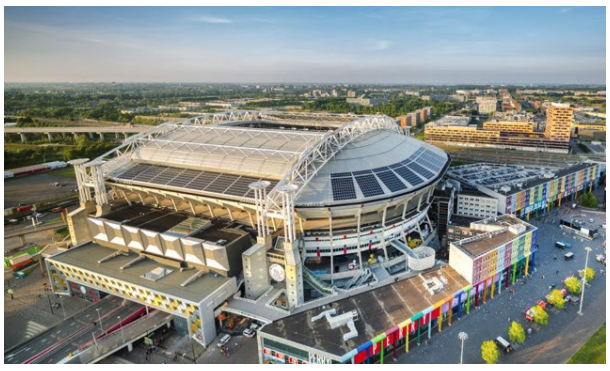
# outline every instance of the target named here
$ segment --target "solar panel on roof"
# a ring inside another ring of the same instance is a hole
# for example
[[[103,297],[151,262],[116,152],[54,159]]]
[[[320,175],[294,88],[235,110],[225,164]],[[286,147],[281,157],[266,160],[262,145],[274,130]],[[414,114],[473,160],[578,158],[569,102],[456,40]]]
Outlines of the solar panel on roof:
[[[381,167],[372,169],[372,171],[376,173],[385,171],[389,170],[389,168],[384,166],[385,167]]]
[[[434,174],[431,172],[427,170],[415,162],[408,165],[409,168],[422,175],[427,179],[429,179],[433,178]]]
[[[352,173],[350,172],[343,172],[339,173],[333,173],[331,174],[331,178],[351,177]]]
[[[391,171],[382,172],[376,174],[391,192],[396,192],[407,188],[405,184]]]
[[[355,187],[353,182],[353,178],[349,177],[350,178],[331,178],[331,183],[333,198],[334,201],[348,200],[352,199],[356,199],[356,194]]]
[[[356,177],[356,181],[357,181],[360,188],[365,197],[372,197],[381,195],[385,194],[374,175],[363,175]]]
[[[357,171],[351,173],[354,175],[358,175],[371,174],[372,172],[372,170],[360,170],[362,171]]]
[[[393,170],[410,184],[414,186],[416,186],[424,182],[423,181],[423,180],[409,169],[405,167],[401,167]]]

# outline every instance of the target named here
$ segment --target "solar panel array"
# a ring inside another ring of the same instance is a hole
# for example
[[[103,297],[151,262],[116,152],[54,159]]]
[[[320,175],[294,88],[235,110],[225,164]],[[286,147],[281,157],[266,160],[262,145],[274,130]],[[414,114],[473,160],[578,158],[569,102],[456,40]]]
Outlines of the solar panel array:
[[[253,198],[255,194],[248,188],[249,184],[264,179],[223,173],[209,172],[171,167],[145,164],[139,163],[115,177],[118,180],[141,182],[161,186],[169,186],[181,188],[189,190],[200,191],[223,194],[232,196],[248,198]],[[272,188],[278,183],[270,180]]]
[[[365,197],[372,197],[385,194],[383,189],[379,183],[378,179],[392,192],[397,192],[408,188],[408,185],[415,187],[434,177],[435,173],[439,172],[445,164],[446,159],[432,151],[423,148],[419,148],[405,160],[391,165],[377,168],[370,170],[365,170],[350,172],[332,173],[331,178],[333,197],[335,201],[351,199],[356,199],[356,191],[353,181],[356,180],[360,189]],[[404,179],[409,185],[405,184],[400,178]]]
[[[356,193],[352,177],[338,178],[331,178],[331,183],[333,196],[333,200],[338,201],[345,200],[356,199]]]
[[[385,194],[374,175],[370,174],[368,175],[357,176],[356,179],[361,190],[365,197],[372,197],[381,195]]]

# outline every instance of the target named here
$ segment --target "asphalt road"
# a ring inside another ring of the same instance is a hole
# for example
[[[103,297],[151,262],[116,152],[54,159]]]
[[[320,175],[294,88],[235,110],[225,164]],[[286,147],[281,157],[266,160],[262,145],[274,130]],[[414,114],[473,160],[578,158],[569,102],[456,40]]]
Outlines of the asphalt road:
[[[127,306],[121,306],[123,300],[117,297],[110,297],[88,307],[74,316],[58,324],[48,331],[36,337],[5,354],[4,363],[16,364],[21,363],[56,363],[66,357],[80,346],[91,341],[93,332],[96,336],[102,332],[98,320],[97,308],[99,309],[102,320],[102,327],[106,330],[118,323],[118,316],[125,318],[139,308],[139,305],[129,302]],[[98,322],[94,327],[93,322]],[[55,348],[50,349],[53,345]]]
[[[584,212],[580,210],[571,210],[565,205],[557,214],[555,224],[543,223],[542,218],[529,220],[540,229],[536,271],[527,279],[525,285],[517,281],[514,286],[516,292],[512,295],[506,289],[492,299],[458,321],[454,320],[452,326],[444,326],[441,333],[433,333],[429,345],[412,346],[409,354],[400,351],[397,363],[459,363],[460,355],[460,342],[457,334],[464,330],[468,335],[464,348],[464,363],[484,363],[481,357],[480,346],[484,340],[494,340],[498,335],[508,339],[509,321],[519,321],[526,329],[532,325],[525,321],[523,310],[533,305],[547,294],[551,284],[556,284],[558,289],[562,287],[561,280],[585,266],[586,253],[583,248],[588,245],[593,249],[589,257],[589,267],[596,269],[596,277],[586,289],[583,305],[584,316],[577,315],[578,307],[567,304],[565,311],[549,310],[549,324],[538,331],[534,330],[523,345],[513,352],[500,357],[499,363],[565,363],[590,337],[606,320],[606,284],[605,275],[600,275],[600,269],[606,269],[603,265],[595,260],[595,255],[605,252],[601,244],[605,239],[605,229],[599,228],[602,235],[593,241],[575,239],[570,235],[564,235],[558,224],[559,217],[564,216],[585,214],[587,222],[592,217],[597,225],[605,222],[605,213]],[[566,261],[561,258],[564,252],[554,247],[554,241],[561,239],[573,245],[574,260]],[[393,363],[389,357],[385,362]],[[586,219],[579,215],[574,218]]]

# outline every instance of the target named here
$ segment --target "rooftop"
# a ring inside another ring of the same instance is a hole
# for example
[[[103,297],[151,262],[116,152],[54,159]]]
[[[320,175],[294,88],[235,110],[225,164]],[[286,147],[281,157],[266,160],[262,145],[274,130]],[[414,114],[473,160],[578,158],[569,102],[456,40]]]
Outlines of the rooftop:
[[[447,175],[451,178],[455,179],[472,187],[480,189],[480,187],[492,190],[503,195],[509,195],[517,193],[525,189],[530,188],[573,173],[595,165],[591,163],[582,163],[566,167],[558,168],[526,165],[509,165],[489,163],[477,163],[475,164],[463,165],[449,168]]]
[[[261,332],[282,338],[341,357],[347,353],[387,330],[403,322],[467,286],[468,282],[450,267],[442,267],[422,274],[418,276],[384,286],[374,290],[355,295],[328,305],[293,315],[274,322],[262,328]],[[332,308],[336,309],[336,316],[356,310],[359,318],[353,323],[358,333],[354,338],[344,341],[342,336],[350,331],[347,326],[342,326],[332,329],[328,321],[323,319],[312,322],[312,317]],[[422,283],[434,277],[439,279],[442,275],[448,282],[441,290],[431,295]]]
[[[113,279],[143,287],[166,295],[180,298],[194,303],[198,303],[226,282],[231,279],[211,272],[205,274],[184,287],[180,285],[194,275],[198,270],[192,269],[181,271],[179,267],[166,265],[148,257],[124,269],[120,268],[141,255],[131,252],[125,252],[125,254],[116,256],[101,263],[97,262],[118,251],[95,243],[90,243],[78,247],[72,248],[53,256],[49,260],[69,265]],[[165,273],[173,271],[156,280],[144,277],[156,269],[160,271],[165,269]]]
[[[462,240],[451,243],[458,248],[466,252],[473,257],[482,255],[528,232],[535,230],[535,227],[511,215],[504,215],[496,217],[490,218],[470,223],[470,229],[481,234]]]
[[[437,120],[429,123],[424,126],[429,127],[441,127],[458,126],[467,127],[470,121],[470,117],[458,116],[445,116]],[[472,126],[476,129],[476,124]]]

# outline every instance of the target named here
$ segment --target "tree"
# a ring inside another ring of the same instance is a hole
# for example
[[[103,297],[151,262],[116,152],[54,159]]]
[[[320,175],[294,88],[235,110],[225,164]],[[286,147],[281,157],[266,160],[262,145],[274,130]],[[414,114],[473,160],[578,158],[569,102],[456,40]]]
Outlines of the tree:
[[[499,351],[494,341],[484,341],[481,346],[481,351],[482,359],[488,364],[496,364],[499,356]]]
[[[566,279],[564,284],[565,284],[566,289],[572,294],[576,294],[580,293],[582,287],[580,281],[575,277],[571,277],[567,279]]]
[[[592,268],[588,267],[586,269],[586,273],[585,278],[586,276],[586,281],[589,282],[595,277],[595,272]],[[581,270],[579,273],[579,274],[581,278],[583,273]]]
[[[548,299],[548,303],[555,306],[558,309],[563,309],[565,305],[565,300],[563,294],[561,290],[555,289],[549,294]]]
[[[548,314],[541,306],[537,305],[536,306],[532,308],[534,312],[534,319],[535,323],[544,325],[548,324]]]
[[[597,199],[592,193],[588,192],[583,194],[580,199],[580,202],[583,207],[593,208],[597,208],[599,205],[599,201],[598,203]]]
[[[508,332],[511,343],[512,342],[524,343],[525,341],[526,336],[525,331],[520,323],[515,322],[513,321],[510,327]]]

